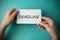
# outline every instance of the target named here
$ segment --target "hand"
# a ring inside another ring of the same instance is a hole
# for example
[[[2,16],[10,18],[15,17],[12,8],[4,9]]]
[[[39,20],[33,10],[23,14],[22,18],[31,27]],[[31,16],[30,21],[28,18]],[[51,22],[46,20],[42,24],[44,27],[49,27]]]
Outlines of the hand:
[[[17,15],[19,11],[17,9],[13,8],[14,9],[9,10],[6,14],[3,20],[2,25],[5,25],[6,26],[15,20],[15,18]]]
[[[19,12],[17,9],[13,8],[14,9],[9,10],[6,14],[2,23],[0,29],[0,40],[4,40],[4,36],[6,27],[12,22],[16,19],[15,18]]]
[[[48,31],[52,38],[52,40],[58,40],[58,36],[55,24],[53,20],[47,17],[42,17],[43,21],[44,20],[46,21],[41,22],[38,24],[37,25],[42,28],[46,29]]]

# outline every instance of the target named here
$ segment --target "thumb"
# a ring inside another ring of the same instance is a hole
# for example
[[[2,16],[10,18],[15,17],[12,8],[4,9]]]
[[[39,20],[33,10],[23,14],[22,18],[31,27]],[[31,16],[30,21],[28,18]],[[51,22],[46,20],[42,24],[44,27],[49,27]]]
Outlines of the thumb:
[[[41,22],[37,25],[40,27],[45,29],[49,29],[49,25],[44,22]]]

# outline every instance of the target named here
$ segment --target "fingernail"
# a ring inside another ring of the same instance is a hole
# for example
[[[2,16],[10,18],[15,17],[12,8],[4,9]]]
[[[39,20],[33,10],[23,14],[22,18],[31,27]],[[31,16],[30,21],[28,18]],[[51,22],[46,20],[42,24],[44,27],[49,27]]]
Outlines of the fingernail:
[[[38,28],[42,28],[40,27],[38,26]]]
[[[18,12],[20,11],[18,10],[17,10]]]
[[[42,27],[41,29],[43,29]]]

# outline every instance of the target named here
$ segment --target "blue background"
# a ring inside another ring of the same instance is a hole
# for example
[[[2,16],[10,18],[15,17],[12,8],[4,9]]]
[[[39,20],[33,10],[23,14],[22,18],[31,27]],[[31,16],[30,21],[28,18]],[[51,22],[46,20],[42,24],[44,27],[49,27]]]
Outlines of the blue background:
[[[5,15],[6,11],[7,11],[12,8],[23,9],[41,9],[42,11],[42,16],[46,16],[52,18],[55,22],[57,26],[56,26],[58,30],[59,36],[60,34],[60,28],[59,30],[60,26],[60,0],[0,0],[0,21],[1,23]],[[40,28],[35,25],[37,24],[17,24],[13,22],[13,23],[10,24],[9,27],[7,27],[5,34],[5,40],[52,40],[51,37],[47,31],[43,29],[40,29]]]

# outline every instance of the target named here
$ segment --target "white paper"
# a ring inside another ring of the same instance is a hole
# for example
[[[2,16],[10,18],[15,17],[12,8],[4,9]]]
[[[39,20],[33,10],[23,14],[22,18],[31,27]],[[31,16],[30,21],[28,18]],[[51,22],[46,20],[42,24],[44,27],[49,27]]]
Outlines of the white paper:
[[[19,13],[17,17],[17,24],[36,24],[40,22],[41,22],[41,9],[19,9]]]

